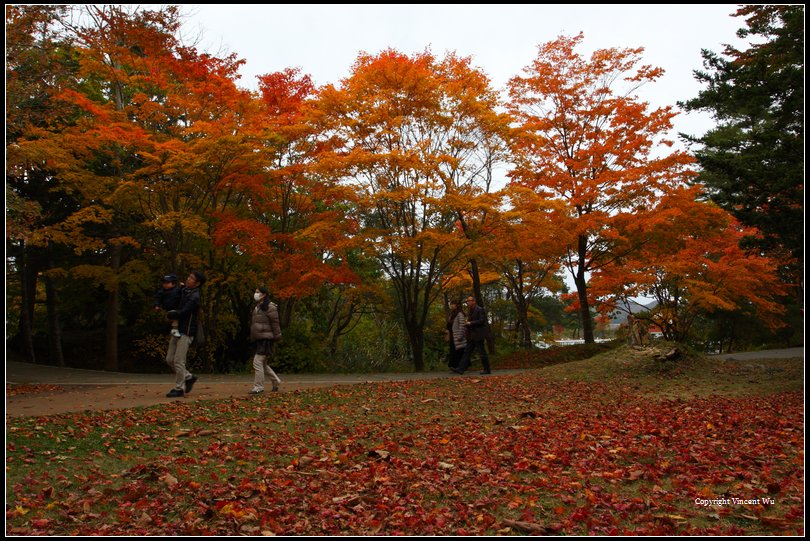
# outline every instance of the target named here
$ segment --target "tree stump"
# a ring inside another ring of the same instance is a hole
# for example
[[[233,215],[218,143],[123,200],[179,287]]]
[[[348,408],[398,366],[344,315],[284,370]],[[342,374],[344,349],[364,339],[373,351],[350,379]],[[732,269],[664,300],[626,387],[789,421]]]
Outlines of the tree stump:
[[[672,349],[666,353],[662,355],[657,356],[656,358],[661,361],[670,361],[675,360],[681,357],[681,353],[680,349],[676,347]]]

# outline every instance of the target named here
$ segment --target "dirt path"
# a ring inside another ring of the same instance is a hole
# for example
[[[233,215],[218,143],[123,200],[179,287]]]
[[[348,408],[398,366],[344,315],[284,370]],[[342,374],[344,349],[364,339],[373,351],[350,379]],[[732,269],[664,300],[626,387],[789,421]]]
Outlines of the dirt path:
[[[173,387],[173,374],[127,374],[63,368],[10,361],[6,361],[6,417],[41,416],[88,410],[109,410],[158,405],[175,400],[194,401],[233,398],[273,400],[274,394],[267,392],[259,397],[249,396],[248,392],[252,386],[252,374],[232,375],[200,375],[192,393],[183,398],[166,398],[166,393]],[[346,375],[342,374],[282,374],[281,392],[291,392],[307,389],[376,382],[459,377],[448,373],[425,373],[367,374]],[[502,375],[521,372],[521,370],[499,370],[493,375]]]
[[[173,400],[196,401],[231,398],[258,398],[247,395],[252,383],[247,377],[242,383],[217,383],[205,384],[202,376],[191,393],[183,398],[166,398],[166,393],[172,386],[172,381],[148,384],[92,385],[45,385],[31,386],[31,392],[11,395],[6,397],[6,417],[42,416],[89,410],[112,410],[151,406],[169,402]],[[299,383],[282,385],[282,392],[289,392],[302,389],[329,386],[326,382],[322,384],[307,384]],[[265,396],[272,400],[273,393],[266,393]],[[52,391],[49,387],[58,387]]]
[[[791,348],[775,350],[768,350],[744,352],[733,353],[717,355],[716,358],[727,360],[736,360],[740,361],[747,360],[775,359],[794,358],[804,358],[804,347]]]
[[[109,410],[158,405],[175,400],[193,401],[234,398],[273,400],[273,393],[267,393],[261,397],[252,397],[247,394],[252,386],[252,374],[230,375],[201,375],[191,394],[181,399],[170,399],[165,396],[173,383],[173,374],[130,374],[63,368],[12,361],[6,361],[6,417],[42,416],[89,410]],[[281,392],[374,382],[457,377],[448,373],[426,373],[372,374],[310,374],[280,375],[282,379]],[[804,347],[790,349],[726,354],[717,357],[732,361],[804,357]],[[523,372],[522,370],[496,370],[494,376]]]

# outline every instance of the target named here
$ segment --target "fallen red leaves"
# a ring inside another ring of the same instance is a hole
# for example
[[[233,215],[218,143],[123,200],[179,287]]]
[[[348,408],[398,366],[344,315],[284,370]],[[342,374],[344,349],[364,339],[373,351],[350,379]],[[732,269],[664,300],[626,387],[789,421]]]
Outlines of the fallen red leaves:
[[[787,393],[763,397],[654,400],[611,386],[543,381],[536,373],[519,376],[377,384],[277,395],[261,400],[234,400],[188,404],[177,402],[158,408],[9,421],[7,439],[7,533],[30,535],[331,535],[469,535],[523,533],[575,535],[674,535],[803,534],[803,393]]]
[[[44,384],[6,384],[6,396],[14,396],[23,394],[27,394],[47,392],[60,392],[64,390],[62,387],[56,385]]]

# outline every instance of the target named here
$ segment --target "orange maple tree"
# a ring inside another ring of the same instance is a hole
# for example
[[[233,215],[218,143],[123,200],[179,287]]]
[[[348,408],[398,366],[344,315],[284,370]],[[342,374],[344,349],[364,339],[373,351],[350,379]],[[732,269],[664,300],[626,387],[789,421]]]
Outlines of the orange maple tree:
[[[6,220],[7,258],[15,262],[7,275],[7,290],[15,291],[9,281],[19,280],[19,324],[17,332],[10,336],[9,342],[33,362],[37,360],[33,336],[37,282],[43,277],[46,284],[46,304],[48,308],[48,335],[51,360],[64,367],[55,282],[50,268],[55,266],[54,245],[38,233],[42,228],[61,221],[75,210],[77,203],[70,195],[53,190],[56,183],[53,171],[44,163],[46,154],[28,144],[32,134],[58,129],[68,121],[53,97],[63,85],[70,85],[74,80],[74,67],[69,56],[70,41],[59,29],[59,20],[67,10],[67,6],[29,5],[6,5],[6,43]],[[15,306],[14,293],[9,293],[9,306]]]
[[[518,135],[513,139],[513,153],[516,165],[511,174],[514,181],[544,196],[562,201],[567,205],[566,226],[575,235],[567,247],[566,265],[576,285],[585,342],[594,342],[588,292],[588,275],[613,263],[621,253],[617,251],[620,234],[615,223],[630,218],[644,222],[648,211],[660,197],[689,178],[688,166],[694,160],[684,152],[668,150],[669,141],[659,139],[671,128],[671,120],[675,113],[668,107],[652,110],[634,95],[637,87],[660,77],[662,70],[648,66],[638,66],[642,49],[599,49],[587,60],[574,51],[584,38],[580,35],[571,38],[562,37],[539,47],[538,57],[524,70],[524,74],[509,81],[510,110],[519,123]]]
[[[375,56],[360,54],[349,77],[337,88],[329,85],[320,92],[317,119],[324,132],[324,141],[331,146],[320,157],[320,173],[339,179],[354,192],[354,213],[368,254],[374,256],[393,285],[407,332],[416,370],[423,369],[424,331],[430,307],[440,293],[449,268],[464,252],[470,241],[457,232],[458,209],[480,192],[470,188],[482,169],[479,144],[485,135],[493,132],[496,98],[485,75],[472,67],[469,59],[450,54],[441,59],[428,52],[408,56],[394,50],[387,50]]]
[[[772,330],[782,326],[779,317],[784,310],[778,296],[786,294],[786,287],[779,279],[777,262],[758,253],[751,253],[740,247],[744,237],[758,234],[755,230],[741,226],[729,213],[712,204],[701,200],[699,186],[674,191],[659,201],[654,210],[655,219],[636,226],[636,236],[643,239],[639,248],[620,260],[620,264],[593,274],[590,294],[599,299],[603,311],[626,306],[628,299],[639,297],[655,299],[656,304],[649,314],[649,321],[661,329],[665,338],[674,341],[685,341],[699,315],[722,310],[730,311],[749,310]]]
[[[559,216],[566,211],[562,203],[544,198],[532,190],[512,183],[499,192],[506,199],[499,213],[491,213],[491,233],[473,248],[487,267],[494,269],[515,308],[517,316],[517,330],[520,347],[531,348],[533,344],[533,334],[529,316],[533,301],[540,298],[546,292],[556,292],[562,289],[562,283],[557,274],[561,268],[563,257],[561,247],[569,243],[571,234],[564,226],[565,222]]]
[[[149,275],[202,267],[217,268],[216,257],[209,250],[214,210],[236,203],[228,183],[252,168],[254,144],[249,136],[251,96],[234,85],[239,62],[233,55],[221,60],[182,45],[176,36],[180,19],[176,8],[131,12],[120,6],[87,6],[88,25],[72,27],[76,72],[75,83],[61,87],[55,96],[66,123],[53,129],[30,129],[20,147],[29,160],[37,159],[56,178],[52,191],[70,195],[78,204],[67,217],[36,232],[51,242],[72,247],[84,260],[70,268],[72,276],[91,280],[108,291],[107,313],[106,368],[116,370],[120,296],[125,292],[138,292],[152,285]]]
[[[343,202],[351,196],[344,188],[313,170],[318,148],[317,129],[310,121],[308,111],[315,96],[315,88],[309,76],[300,73],[296,68],[260,76],[261,133],[256,135],[260,166],[251,173],[234,180],[230,185],[244,200],[242,205],[230,207],[219,213],[214,238],[216,245],[223,249],[246,255],[252,261],[258,280],[271,286],[274,297],[282,301],[280,308],[284,327],[289,320],[296,300],[315,294],[323,287],[355,284],[360,280],[348,263],[347,253],[354,245],[350,235],[354,223],[345,217]]]
[[[117,184],[136,168],[135,151],[147,135],[131,123],[125,114],[125,102],[131,97],[129,81],[143,71],[127,61],[147,54],[136,46],[160,35],[160,43],[155,47],[162,51],[166,43],[165,39],[173,29],[173,11],[155,12],[131,17],[118,7],[87,7],[90,24],[73,28],[70,42],[74,71],[72,80],[50,90],[55,109],[59,111],[58,120],[46,125],[31,126],[20,141],[20,152],[40,170],[47,171],[52,181],[50,191],[72,200],[61,220],[48,224],[34,233],[33,241],[68,246],[78,254],[87,254],[80,263],[72,266],[71,273],[77,277],[90,278],[107,291],[107,321],[105,368],[117,369],[117,333],[120,292],[145,274],[143,262],[130,258],[126,247],[138,249],[129,213],[116,199]]]

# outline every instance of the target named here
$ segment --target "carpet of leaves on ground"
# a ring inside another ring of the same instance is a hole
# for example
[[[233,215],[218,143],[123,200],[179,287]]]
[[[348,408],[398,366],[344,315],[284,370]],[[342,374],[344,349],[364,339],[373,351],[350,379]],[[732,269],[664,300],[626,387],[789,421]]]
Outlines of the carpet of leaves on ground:
[[[62,391],[65,389],[61,386],[48,384],[6,384],[6,396],[13,396],[27,394],[31,394],[47,392]]]
[[[7,421],[6,533],[14,535],[375,535],[468,535],[533,533],[568,535],[681,535],[804,534],[803,392],[789,391],[764,396],[655,399],[622,386],[547,379],[540,370],[524,374],[375,384],[188,404],[177,400],[156,408],[75,414]]]

